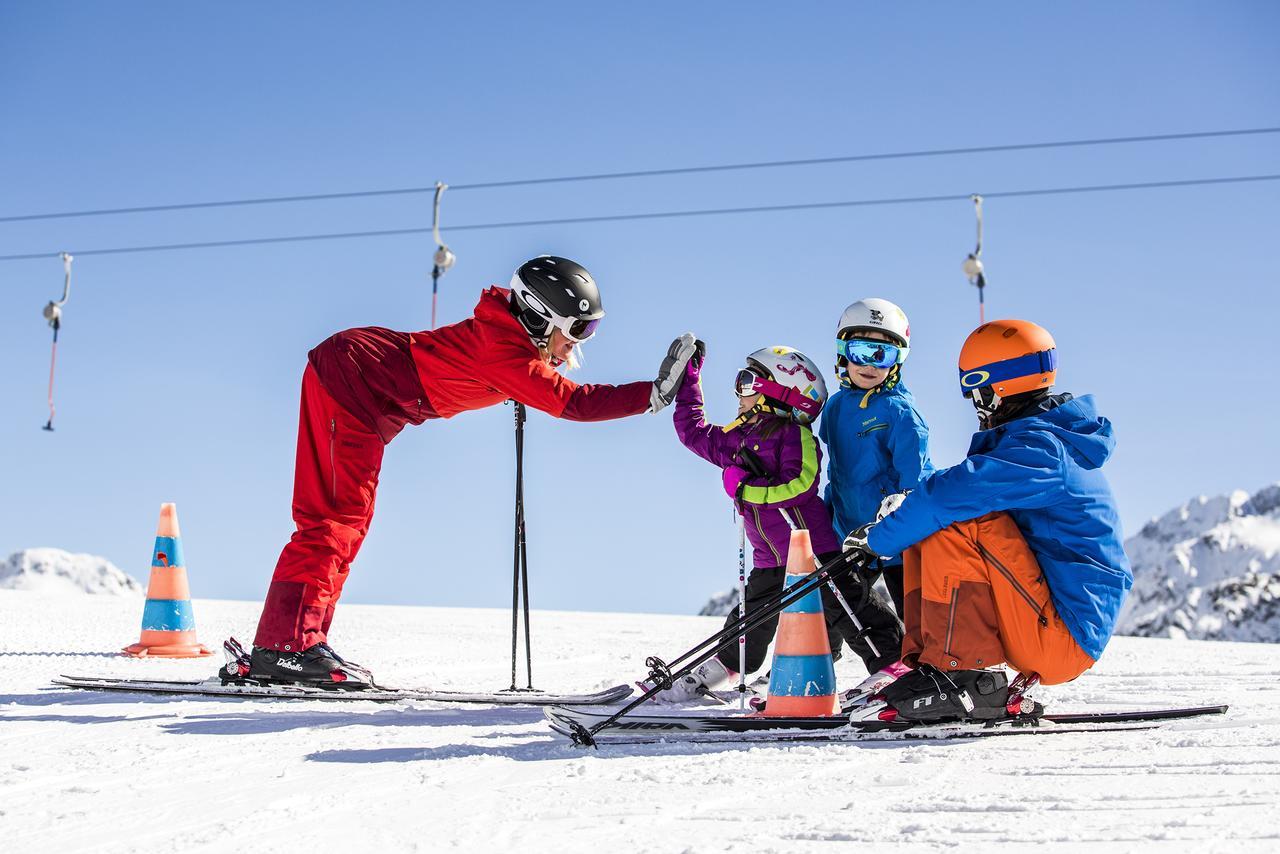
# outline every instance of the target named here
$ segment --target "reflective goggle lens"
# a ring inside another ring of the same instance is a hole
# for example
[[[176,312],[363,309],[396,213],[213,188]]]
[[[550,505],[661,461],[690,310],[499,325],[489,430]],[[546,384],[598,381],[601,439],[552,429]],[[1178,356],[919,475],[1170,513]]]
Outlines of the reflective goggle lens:
[[[593,320],[580,319],[576,319],[569,322],[562,330],[568,337],[577,342],[583,342],[593,337],[602,318],[592,319]]]
[[[837,340],[837,353],[843,356],[850,362],[857,365],[881,368],[888,368],[898,363],[901,350],[898,346],[888,342],[854,338],[850,340]]]
[[[739,370],[735,378],[735,392],[740,397],[744,397],[756,394],[755,385],[756,381],[761,378],[758,374],[747,368],[744,368]]]

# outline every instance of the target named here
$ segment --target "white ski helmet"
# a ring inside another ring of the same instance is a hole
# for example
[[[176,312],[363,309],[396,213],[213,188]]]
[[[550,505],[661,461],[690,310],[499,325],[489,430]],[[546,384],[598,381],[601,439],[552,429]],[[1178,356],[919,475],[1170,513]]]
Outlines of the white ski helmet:
[[[837,338],[845,338],[859,331],[878,331],[888,335],[902,347],[899,363],[905,361],[910,345],[910,326],[906,313],[897,305],[887,300],[876,298],[869,298],[852,303],[844,310],[840,318],[837,331]]]
[[[774,346],[760,349],[747,356],[747,368],[739,373],[735,388],[740,396],[755,393],[762,394],[770,404],[801,424],[809,424],[818,417],[827,399],[827,390],[820,370],[814,362],[798,350],[784,346]]]

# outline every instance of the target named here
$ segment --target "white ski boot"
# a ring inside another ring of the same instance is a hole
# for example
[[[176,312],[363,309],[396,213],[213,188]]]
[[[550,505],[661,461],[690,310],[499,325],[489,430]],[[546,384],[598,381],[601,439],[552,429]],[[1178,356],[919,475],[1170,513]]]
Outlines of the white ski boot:
[[[653,702],[666,705],[683,704],[708,695],[712,691],[728,684],[737,675],[722,664],[718,658],[712,657],[696,667],[688,674],[674,681],[672,687],[659,692],[651,698]],[[640,688],[647,691],[652,687],[652,683],[646,680],[637,683]]]

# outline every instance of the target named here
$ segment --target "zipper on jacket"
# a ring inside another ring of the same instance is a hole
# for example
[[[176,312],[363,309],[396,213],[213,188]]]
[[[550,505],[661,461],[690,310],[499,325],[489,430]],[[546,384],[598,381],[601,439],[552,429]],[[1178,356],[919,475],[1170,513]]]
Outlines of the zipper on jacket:
[[[887,429],[891,425],[885,424],[880,424],[859,432],[857,434],[858,437],[865,437],[871,433],[880,430]]]
[[[762,539],[769,548],[775,559],[775,565],[782,565],[782,559],[764,531],[761,521],[758,507],[752,505],[752,509],[755,525]]]
[[[959,584],[957,583],[951,594],[947,624],[947,628],[944,645],[944,651],[949,657],[951,654],[951,647],[955,622],[955,616],[958,604]]]
[[[1033,596],[1022,585],[1008,568],[986,548],[978,542],[978,549],[985,559],[997,569],[1037,614],[1037,620],[1040,626],[1044,627],[1048,625],[1048,620],[1043,614],[1044,606],[1037,602]]]
[[[336,418],[330,418],[330,425],[329,457],[331,469],[331,500],[336,503],[336,480],[335,455],[336,429]]]

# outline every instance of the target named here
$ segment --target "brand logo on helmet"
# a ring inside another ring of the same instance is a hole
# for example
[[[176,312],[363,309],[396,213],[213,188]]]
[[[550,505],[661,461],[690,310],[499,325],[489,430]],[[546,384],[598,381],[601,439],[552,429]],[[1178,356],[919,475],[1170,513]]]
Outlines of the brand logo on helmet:
[[[785,365],[779,364],[776,366],[778,370],[791,376],[795,376],[799,372],[803,371],[806,377],[811,383],[817,381],[817,377],[805,367],[803,363],[797,362],[793,367],[789,368]]]
[[[883,323],[884,317],[883,312],[875,309],[870,309],[870,321],[874,323]]]
[[[580,300],[579,305],[579,309],[584,312],[588,311],[590,306],[589,301],[585,298]]]
[[[959,377],[962,388],[971,389],[982,385],[990,380],[990,372],[982,370],[973,370]]]

